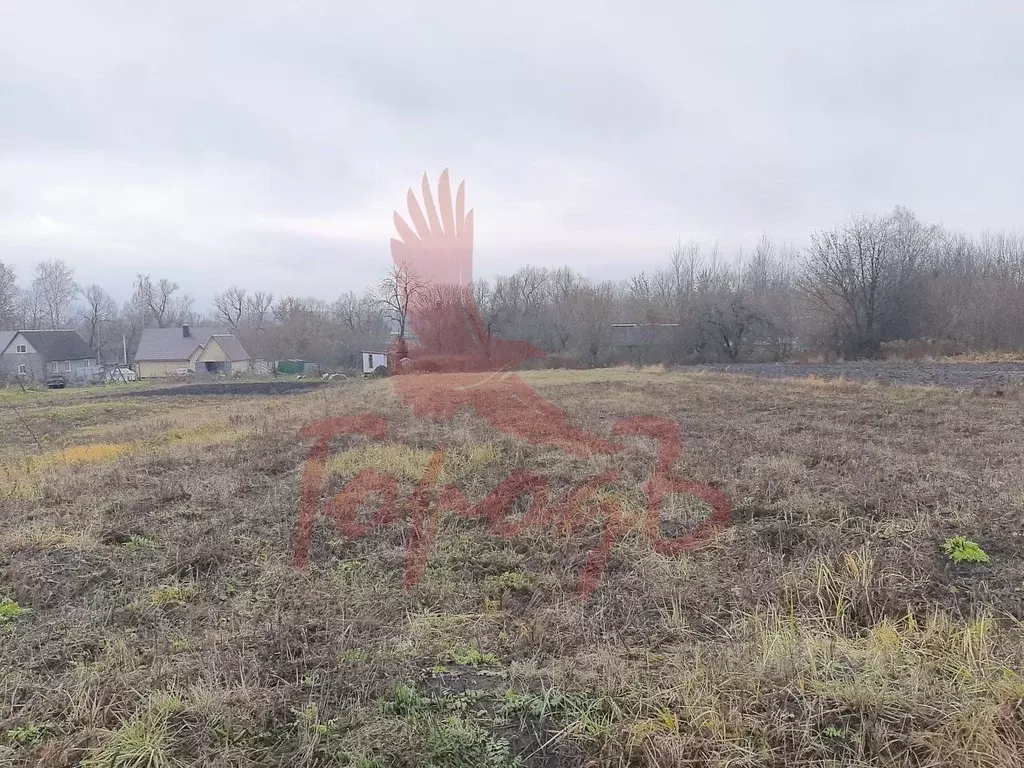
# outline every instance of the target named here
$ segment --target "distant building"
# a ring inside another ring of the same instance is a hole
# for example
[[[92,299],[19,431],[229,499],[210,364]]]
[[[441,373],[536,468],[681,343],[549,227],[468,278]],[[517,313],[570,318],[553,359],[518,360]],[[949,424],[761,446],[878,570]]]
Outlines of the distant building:
[[[382,366],[388,368],[388,352],[375,352],[361,351],[362,361],[362,372],[365,374],[371,374],[375,372],[377,368]]]
[[[651,355],[661,357],[666,349],[678,336],[680,328],[679,323],[618,323],[611,326],[609,334],[609,345],[623,352],[629,361],[638,365],[648,361]]]
[[[298,359],[289,359],[277,361],[275,369],[277,373],[309,376],[320,375],[322,367],[320,363]]]
[[[419,345],[419,340],[417,335],[412,329],[410,324],[407,319],[404,335],[403,337],[408,346],[414,347]],[[398,342],[399,337],[403,335],[400,332],[401,326],[398,321],[391,319],[389,322],[389,333],[392,343]]]
[[[250,357],[238,339],[229,332],[206,328],[192,328],[187,323],[178,328],[148,328],[144,330],[135,355],[136,366],[139,378],[156,378],[174,376],[182,368],[196,373],[221,374],[236,374],[249,372]]]
[[[6,377],[18,377],[27,381],[42,382],[54,374],[60,374],[70,382],[89,379],[95,371],[95,357],[85,340],[75,330],[25,330],[0,332],[0,373]]]

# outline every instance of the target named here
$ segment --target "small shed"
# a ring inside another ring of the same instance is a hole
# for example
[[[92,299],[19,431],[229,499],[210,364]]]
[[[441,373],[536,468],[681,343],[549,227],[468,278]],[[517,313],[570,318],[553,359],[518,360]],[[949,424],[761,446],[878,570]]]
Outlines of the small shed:
[[[283,374],[307,374],[315,372],[318,368],[318,364],[298,359],[282,360],[277,362],[276,367],[277,372]]]
[[[633,363],[639,365],[644,362],[649,350],[661,350],[660,356],[663,356],[666,346],[670,345],[678,338],[680,327],[678,323],[616,323],[611,325],[609,336],[610,345],[615,348],[626,350]]]
[[[362,370],[364,374],[371,374],[380,366],[388,367],[388,352],[380,352],[362,351]]]

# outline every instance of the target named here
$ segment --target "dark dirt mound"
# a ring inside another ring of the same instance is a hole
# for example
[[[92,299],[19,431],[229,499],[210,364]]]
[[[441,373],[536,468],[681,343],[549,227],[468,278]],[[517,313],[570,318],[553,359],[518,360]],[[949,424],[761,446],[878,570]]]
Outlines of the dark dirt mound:
[[[120,392],[113,396],[118,398],[131,397],[175,397],[200,396],[243,395],[247,396],[262,395],[279,395],[306,391],[322,386],[322,381],[290,380],[286,381],[192,384],[141,390]]]
[[[827,364],[791,364],[783,363],[698,365],[692,369],[751,375],[769,378],[798,378],[814,376],[831,379],[840,378],[855,381],[881,381],[893,384],[925,386],[933,385],[957,389],[997,389],[1008,386],[1024,385],[1024,363],[909,363],[864,361]]]

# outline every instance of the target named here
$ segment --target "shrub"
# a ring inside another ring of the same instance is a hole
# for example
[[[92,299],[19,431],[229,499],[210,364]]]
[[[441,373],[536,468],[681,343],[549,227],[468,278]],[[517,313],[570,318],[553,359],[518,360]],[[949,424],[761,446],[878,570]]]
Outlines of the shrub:
[[[500,664],[500,658],[495,654],[488,652],[483,652],[472,646],[455,650],[450,655],[450,660],[457,664],[467,666],[477,666],[496,665]]]
[[[13,621],[30,612],[31,609],[23,607],[13,600],[6,597],[0,600],[0,624],[5,624]]]
[[[956,536],[946,540],[942,546],[943,550],[952,561],[956,563],[968,562],[973,563],[987,563],[991,559],[977,543],[962,536]]]
[[[29,746],[39,743],[47,734],[46,728],[36,725],[28,725],[26,726],[10,729],[5,732],[4,740],[8,743],[23,746]]]

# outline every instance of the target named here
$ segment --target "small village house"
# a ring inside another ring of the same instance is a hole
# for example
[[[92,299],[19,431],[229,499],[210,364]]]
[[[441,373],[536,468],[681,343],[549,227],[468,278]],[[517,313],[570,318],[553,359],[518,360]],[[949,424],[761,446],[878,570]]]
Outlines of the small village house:
[[[187,323],[178,328],[148,328],[143,331],[135,356],[136,367],[139,378],[156,378],[174,376],[182,369],[201,374],[237,374],[249,372],[251,358],[238,339],[229,332],[206,328],[192,328]]]
[[[17,377],[25,381],[42,382],[54,374],[60,374],[69,382],[91,378],[95,370],[95,356],[85,340],[75,330],[24,330],[0,332],[0,374],[5,378]]]

